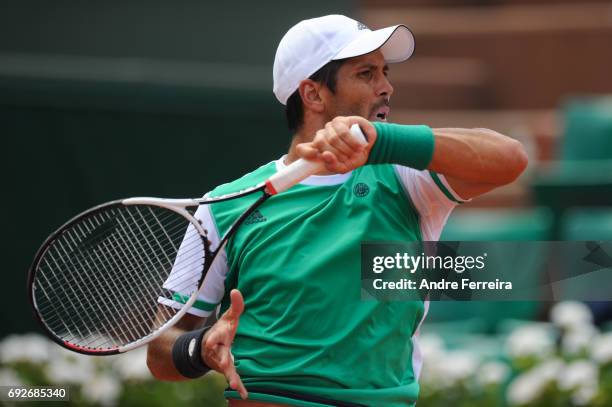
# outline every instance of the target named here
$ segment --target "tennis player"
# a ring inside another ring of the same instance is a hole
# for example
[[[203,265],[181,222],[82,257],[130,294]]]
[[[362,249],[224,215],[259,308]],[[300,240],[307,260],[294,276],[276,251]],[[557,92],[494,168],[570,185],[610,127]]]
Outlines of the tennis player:
[[[488,129],[433,129],[424,125],[387,124],[393,88],[387,76],[388,64],[406,61],[414,51],[414,37],[406,26],[400,25],[373,31],[361,23],[338,14],[302,21],[290,29],[280,41],[273,65],[274,94],[285,107],[289,127],[294,136],[288,153],[237,180],[214,189],[210,195],[224,194],[255,185],[300,157],[325,162],[325,170],[268,201],[245,222],[229,242],[206,277],[202,294],[190,312],[172,329],[148,346],[148,364],[154,376],[165,381],[199,377],[212,369],[224,374],[230,385],[225,394],[230,406],[405,406],[415,404],[419,391],[418,378],[422,363],[417,341],[419,328],[427,312],[426,302],[390,302],[360,301],[360,241],[437,241],[452,209],[460,203],[517,179],[528,162],[521,143]],[[196,214],[208,231],[213,246],[254,198],[247,197],[200,208]],[[369,142],[365,146],[352,140],[348,128],[355,123],[360,124]],[[211,328],[202,328],[204,320],[217,308],[221,316]]]

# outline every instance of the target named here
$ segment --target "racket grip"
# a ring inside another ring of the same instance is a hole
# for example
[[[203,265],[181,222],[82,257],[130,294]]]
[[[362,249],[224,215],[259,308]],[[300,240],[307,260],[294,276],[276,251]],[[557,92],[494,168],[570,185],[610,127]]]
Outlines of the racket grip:
[[[322,170],[325,166],[323,162],[300,159],[292,163],[282,170],[273,175],[265,182],[266,186],[266,190],[269,194],[274,195],[284,191],[308,177]],[[350,132],[353,139],[363,145],[367,145],[367,141],[361,129],[357,123],[351,126]]]

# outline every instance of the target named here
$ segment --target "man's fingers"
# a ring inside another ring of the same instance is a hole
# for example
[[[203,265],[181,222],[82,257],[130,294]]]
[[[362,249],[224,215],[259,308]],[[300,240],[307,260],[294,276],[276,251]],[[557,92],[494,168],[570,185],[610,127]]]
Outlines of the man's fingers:
[[[225,355],[229,354],[234,337],[234,330],[230,328],[228,323],[224,324],[228,327],[215,327],[209,336],[205,340],[202,347],[202,357],[205,363],[214,368],[223,369],[227,363]],[[231,359],[231,355],[227,357]],[[219,320],[217,324],[221,323]]]
[[[225,372],[225,371],[231,367],[233,367],[233,361],[229,353],[229,348],[221,347],[220,345],[220,348],[224,348],[219,351],[219,368]]]
[[[333,151],[338,155],[343,155],[348,156],[352,155],[354,149],[347,141],[347,132],[349,131],[348,127],[344,126],[341,124],[333,124],[332,122],[328,122],[325,126],[326,130],[326,137],[327,143],[337,151]]]
[[[319,151],[320,156],[324,152],[328,151],[334,154],[339,161],[343,160],[352,153],[351,149],[347,144],[342,141],[342,136],[335,131],[330,122],[325,125],[325,128],[317,131],[313,140],[310,145]]]
[[[325,164],[326,169],[330,172],[340,174],[348,172],[351,168],[337,156],[333,152],[326,151],[321,154],[321,158]]]
[[[337,164],[333,160],[329,154],[327,154],[326,167],[330,171],[344,173],[351,169],[349,163],[352,157],[363,148],[358,144],[356,149],[347,142],[350,137],[350,131],[344,122],[335,120],[325,125],[325,131],[320,131],[321,144],[318,149],[322,152],[327,151],[333,154]]]
[[[248,393],[240,377],[236,371],[235,367],[232,362],[230,366],[223,372],[225,376],[228,381],[230,388],[234,389],[238,391],[242,399],[246,399],[248,397]]]
[[[242,399],[247,399],[248,397],[248,393],[241,379],[237,373],[236,373],[233,378],[231,383],[230,386],[231,387],[238,391]]]
[[[202,351],[201,355],[204,362],[205,363],[212,368],[219,371],[222,370],[221,363],[222,356],[219,352],[220,345],[215,344],[211,346],[207,345]]]
[[[314,160],[318,159],[319,155],[319,151],[317,148],[313,147],[311,143],[303,143],[296,146],[296,150],[299,156],[306,159],[310,160]]]
[[[339,160],[337,158],[335,154],[329,151],[325,151],[320,154],[321,158],[325,164],[328,170],[330,166],[334,167],[338,165],[339,164]]]
[[[364,164],[367,160],[370,150],[376,139],[376,131],[373,125],[366,119],[360,116],[340,117],[340,116],[325,124],[324,128],[317,131],[312,142],[299,144],[297,148],[298,155],[303,158],[311,160],[322,160],[327,171],[335,173],[345,173]],[[350,131],[350,126],[357,123],[363,131],[369,145],[365,145],[360,141],[353,137]]]
[[[232,357],[230,347],[223,345],[216,345],[209,350],[209,351],[206,355],[207,357],[204,361],[208,364],[208,362],[213,362],[216,366],[208,365],[213,368],[224,375],[228,382],[231,388],[238,391],[243,399],[248,398],[248,393],[234,365],[234,360]]]
[[[230,308],[225,312],[224,317],[231,319],[238,320],[244,309],[244,300],[242,295],[239,290],[233,289],[230,294],[231,304]]]
[[[239,395],[240,393],[242,399],[246,400],[248,397],[248,392],[245,387],[240,378],[238,383],[238,387]]]
[[[343,120],[335,120],[331,122],[336,132],[341,136],[341,140],[346,144],[351,152],[357,152],[361,151],[365,146],[351,134],[350,127],[352,123],[349,118],[343,118]]]

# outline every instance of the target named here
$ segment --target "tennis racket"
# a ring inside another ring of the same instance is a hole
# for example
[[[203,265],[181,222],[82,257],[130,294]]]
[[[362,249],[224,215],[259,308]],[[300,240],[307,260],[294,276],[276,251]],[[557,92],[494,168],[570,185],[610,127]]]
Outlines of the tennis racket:
[[[178,321],[195,302],[202,288],[206,275],[217,255],[247,217],[273,195],[280,193],[321,170],[324,163],[299,159],[259,185],[228,195],[190,199],[131,198],[105,203],[79,214],[50,235],[38,251],[29,272],[28,295],[36,317],[47,336],[62,346],[75,352],[92,355],[108,355],[126,352],[150,342]],[[213,251],[202,224],[193,215],[198,206],[240,198],[252,194],[259,194],[259,198],[238,218],[221,238],[217,247]],[[351,137],[363,144],[367,144],[359,125],[351,126]]]

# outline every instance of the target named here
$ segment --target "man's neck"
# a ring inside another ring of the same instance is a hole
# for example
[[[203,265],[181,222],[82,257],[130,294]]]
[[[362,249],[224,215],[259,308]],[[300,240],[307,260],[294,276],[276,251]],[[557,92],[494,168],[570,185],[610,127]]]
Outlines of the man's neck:
[[[312,137],[309,139],[302,136],[296,133],[293,138],[288,152],[284,160],[284,164],[288,165],[300,158],[297,153],[296,148],[298,144],[308,142],[312,140]]]
[[[308,120],[309,124],[304,123],[296,133],[294,134],[289,150],[285,159],[285,164],[287,165],[299,159],[300,157],[297,153],[296,148],[298,144],[303,143],[311,142],[314,138],[316,132],[324,127],[325,123],[323,122],[314,124],[312,120]]]

